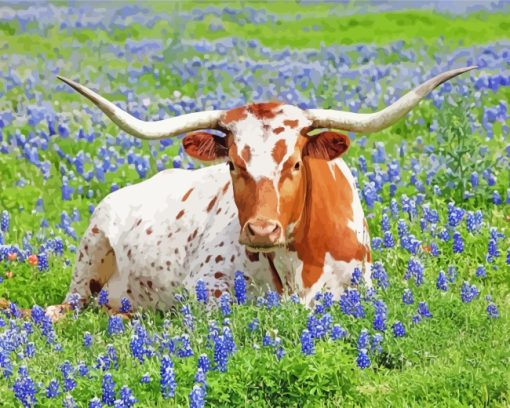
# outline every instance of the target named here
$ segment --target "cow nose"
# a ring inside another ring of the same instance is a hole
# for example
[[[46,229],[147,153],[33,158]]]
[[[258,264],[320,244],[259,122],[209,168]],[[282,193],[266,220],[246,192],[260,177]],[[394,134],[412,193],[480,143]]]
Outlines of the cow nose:
[[[282,228],[280,223],[275,221],[261,220],[251,220],[246,223],[245,231],[248,239],[247,243],[256,246],[272,246],[278,242],[281,238],[281,234]]]
[[[248,222],[247,226],[250,236],[255,237],[255,236],[262,237],[268,237],[272,235],[279,235],[281,228],[278,223],[274,222],[260,221],[254,222]]]

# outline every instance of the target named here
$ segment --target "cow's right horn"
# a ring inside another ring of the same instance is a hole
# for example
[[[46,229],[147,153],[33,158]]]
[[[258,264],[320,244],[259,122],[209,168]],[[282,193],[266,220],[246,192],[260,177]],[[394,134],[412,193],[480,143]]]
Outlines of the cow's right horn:
[[[124,111],[100,95],[86,87],[76,82],[61,76],[57,77],[91,101],[98,107],[116,124],[124,131],[138,138],[157,140],[175,136],[183,133],[201,129],[208,129],[215,128],[220,118],[224,111],[220,110],[198,112],[186,114],[173,118],[156,121],[145,121],[137,119],[130,114]]]
[[[438,75],[422,84],[406,94],[389,106],[382,110],[374,113],[355,113],[330,109],[311,109],[307,111],[309,117],[317,128],[332,128],[347,131],[371,133],[384,129],[392,125],[406,114],[412,109],[437,86],[450,79],[456,76],[476,68],[476,66],[469,66],[448,71]]]

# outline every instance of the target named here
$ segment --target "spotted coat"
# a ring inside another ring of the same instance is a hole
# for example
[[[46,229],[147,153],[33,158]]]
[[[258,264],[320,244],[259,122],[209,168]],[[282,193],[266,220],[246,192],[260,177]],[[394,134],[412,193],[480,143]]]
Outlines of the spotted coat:
[[[199,160],[222,163],[195,170],[168,169],[147,180],[111,193],[97,206],[77,252],[77,259],[69,294],[77,292],[85,299],[103,288],[108,289],[111,307],[119,307],[121,297],[127,297],[135,307],[147,307],[165,310],[173,305],[175,291],[181,286],[193,291],[198,279],[204,280],[211,294],[217,297],[224,291],[232,289],[235,271],[243,271],[252,288],[285,290],[298,293],[304,303],[310,304],[315,293],[322,289],[330,290],[337,296],[349,285],[355,267],[362,269],[369,284],[370,257],[369,234],[353,176],[341,156],[350,144],[347,136],[331,131],[322,132],[316,136],[308,136],[311,124],[304,111],[296,107],[277,103],[248,105],[225,112],[219,129],[225,133],[224,139],[205,132],[196,132],[184,137],[183,145],[189,155]],[[265,242],[262,247],[253,229],[265,231],[269,224],[271,229],[272,246]]]

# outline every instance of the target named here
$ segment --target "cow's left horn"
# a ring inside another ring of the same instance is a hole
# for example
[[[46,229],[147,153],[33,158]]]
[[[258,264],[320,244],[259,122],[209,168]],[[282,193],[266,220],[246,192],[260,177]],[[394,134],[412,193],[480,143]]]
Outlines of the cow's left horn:
[[[162,139],[178,135],[187,132],[200,129],[207,129],[214,128],[217,124],[223,112],[221,110],[197,112],[183,115],[173,118],[151,122],[140,120],[127,113],[100,95],[84,86],[76,82],[58,75],[58,78],[73,88],[91,101],[97,106],[116,124],[122,129],[133,136],[143,139]]]
[[[478,66],[470,66],[468,67],[451,70],[443,73],[425,82],[399,99],[391,105],[378,112],[369,114],[361,113],[354,113],[334,110],[316,109],[307,110],[309,118],[313,121],[315,127],[340,129],[340,130],[369,133],[381,130],[390,126],[402,117],[418,104],[420,100],[426,96],[435,88],[444,82],[456,76],[476,68]]]

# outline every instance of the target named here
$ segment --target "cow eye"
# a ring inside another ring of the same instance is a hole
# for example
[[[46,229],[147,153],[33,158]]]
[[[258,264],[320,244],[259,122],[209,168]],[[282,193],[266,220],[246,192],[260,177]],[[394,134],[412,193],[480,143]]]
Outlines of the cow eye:
[[[294,170],[298,171],[299,169],[300,171],[301,163],[302,162],[296,162],[294,166]]]
[[[235,170],[235,167],[232,161],[228,161],[227,163],[231,172]]]

